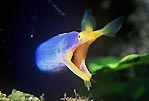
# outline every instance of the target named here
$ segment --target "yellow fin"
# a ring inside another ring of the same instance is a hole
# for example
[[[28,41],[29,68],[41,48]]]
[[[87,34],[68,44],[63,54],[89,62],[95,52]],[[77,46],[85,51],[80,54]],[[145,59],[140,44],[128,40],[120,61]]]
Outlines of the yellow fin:
[[[92,10],[88,9],[87,10],[86,9],[81,23],[82,27],[82,31],[90,29],[91,30],[93,30],[95,28],[96,24],[95,20],[91,13],[91,11]]]
[[[108,36],[114,37],[119,30],[122,26],[123,21],[124,17],[125,16],[121,16],[117,18],[110,22],[106,25],[104,26],[105,27],[100,30],[103,34],[103,35]]]
[[[85,80],[84,81],[85,87],[87,87],[87,90],[90,90],[91,84],[90,79],[89,81]]]

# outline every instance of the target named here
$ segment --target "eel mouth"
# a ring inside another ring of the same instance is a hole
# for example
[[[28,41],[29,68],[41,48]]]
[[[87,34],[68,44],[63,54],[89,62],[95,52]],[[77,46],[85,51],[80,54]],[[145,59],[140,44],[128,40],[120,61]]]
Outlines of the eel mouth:
[[[90,80],[92,76],[90,72],[88,70],[85,64],[86,55],[88,50],[89,44],[90,43],[86,43],[82,44],[76,47],[75,48],[73,52],[73,54],[71,60],[71,61],[76,67],[77,68],[82,72],[78,74],[84,81],[85,87],[87,87],[88,90],[90,90],[91,84]],[[81,75],[84,75],[85,73],[85,79],[84,77],[83,79],[84,76]]]
[[[73,53],[71,60],[74,65],[81,71],[88,74],[89,72],[85,64],[86,55],[88,50],[89,44],[90,46],[89,42],[85,43],[84,43],[76,47]]]
[[[79,57],[78,55],[77,57],[77,54],[78,50],[76,49],[73,53],[71,60],[74,65],[80,70],[80,66],[82,61]]]

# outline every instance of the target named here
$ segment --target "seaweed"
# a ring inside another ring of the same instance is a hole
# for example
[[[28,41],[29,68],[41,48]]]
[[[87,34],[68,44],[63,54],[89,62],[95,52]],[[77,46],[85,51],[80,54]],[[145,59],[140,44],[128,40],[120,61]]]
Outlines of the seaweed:
[[[88,67],[91,72],[93,73],[104,68],[109,68],[113,70],[120,70],[125,69],[131,67],[145,65],[149,65],[149,53],[145,53],[143,54],[131,54],[126,56],[122,58],[110,57],[105,57],[95,58],[89,59],[88,63]]]

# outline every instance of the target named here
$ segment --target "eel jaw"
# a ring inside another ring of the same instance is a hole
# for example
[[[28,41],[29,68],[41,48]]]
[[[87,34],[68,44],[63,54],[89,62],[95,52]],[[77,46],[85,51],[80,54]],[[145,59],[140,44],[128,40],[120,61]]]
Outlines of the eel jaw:
[[[88,70],[85,64],[86,52],[87,54],[88,46],[87,48],[85,44],[82,45],[78,46],[73,53],[71,60],[72,62],[76,67],[77,68],[80,70],[80,74],[78,74],[81,79],[83,79],[84,83],[86,88],[88,89],[86,90],[90,90],[91,84],[90,80],[92,76],[92,75]],[[83,78],[84,76],[81,75],[85,75],[85,77],[86,78]]]
[[[90,90],[91,84],[90,80],[91,80],[92,75],[88,70],[85,64],[86,55],[88,50],[88,48],[90,44],[92,41],[87,41],[87,42],[80,44],[69,49],[64,53],[66,54],[62,54],[65,56],[62,58],[63,63],[76,75],[82,79],[84,81],[85,87],[87,87],[88,90]]]
[[[89,82],[90,80],[92,75],[91,74],[88,70],[85,63],[86,56],[88,49],[88,48],[90,44],[89,40],[88,42],[84,43],[79,45],[74,49],[73,54],[71,58],[72,63],[77,67],[75,68],[77,68],[82,72],[85,74],[88,79]],[[82,79],[87,81],[87,80],[82,78]]]

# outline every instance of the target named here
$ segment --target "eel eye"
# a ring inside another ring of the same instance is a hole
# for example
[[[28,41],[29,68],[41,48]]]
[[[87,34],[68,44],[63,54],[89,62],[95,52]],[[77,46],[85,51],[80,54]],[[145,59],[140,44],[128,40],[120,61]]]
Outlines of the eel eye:
[[[79,34],[78,38],[80,39],[81,37]]]
[[[78,35],[78,40],[81,40],[82,38],[81,34]]]

